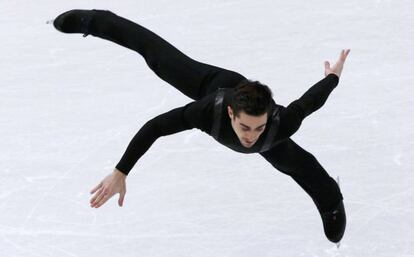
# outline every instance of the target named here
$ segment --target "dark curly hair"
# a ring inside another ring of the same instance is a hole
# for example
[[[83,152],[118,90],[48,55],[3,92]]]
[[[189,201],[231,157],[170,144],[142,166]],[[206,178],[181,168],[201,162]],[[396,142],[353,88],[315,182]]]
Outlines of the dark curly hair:
[[[232,109],[235,116],[239,116],[239,113],[242,111],[249,115],[258,116],[262,115],[266,113],[270,115],[272,99],[272,93],[269,87],[259,82],[260,81],[243,80],[234,88],[234,92],[231,101],[230,106]]]

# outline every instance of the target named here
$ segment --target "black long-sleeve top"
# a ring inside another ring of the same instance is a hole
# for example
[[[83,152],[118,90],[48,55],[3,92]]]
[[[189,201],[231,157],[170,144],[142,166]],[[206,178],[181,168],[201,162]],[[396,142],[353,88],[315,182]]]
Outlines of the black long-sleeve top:
[[[131,141],[120,161],[116,166],[118,170],[127,175],[139,159],[151,146],[159,137],[165,136],[191,129],[196,128],[210,135],[211,135],[214,122],[217,118],[214,114],[216,91],[199,100],[190,103],[184,106],[173,109],[150,120],[140,129]],[[330,94],[337,85],[339,81],[338,75],[330,74],[307,90],[302,96],[285,107],[278,105],[273,101],[272,108],[272,113],[275,108],[279,108],[278,114],[278,130],[270,143],[272,147],[293,135],[299,128],[304,118],[323,106]],[[269,132],[272,122],[276,122],[274,116],[269,115],[265,130],[254,145],[249,148],[242,146],[231,125],[231,121],[227,111],[227,107],[230,103],[233,88],[226,88],[224,95],[220,120],[221,120],[217,141],[233,150],[243,153],[255,153],[260,152]]]

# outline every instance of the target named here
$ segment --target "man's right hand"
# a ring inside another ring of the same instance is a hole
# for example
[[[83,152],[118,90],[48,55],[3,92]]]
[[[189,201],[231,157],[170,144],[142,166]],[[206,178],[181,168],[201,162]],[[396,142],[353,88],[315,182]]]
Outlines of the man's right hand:
[[[115,169],[112,173],[104,178],[101,183],[100,183],[93,189],[92,189],[90,193],[95,195],[90,199],[90,204],[92,208],[98,208],[101,206],[114,195],[118,193],[120,194],[118,201],[118,204],[121,208],[123,205],[123,203],[126,192],[126,175],[119,171],[120,170]]]

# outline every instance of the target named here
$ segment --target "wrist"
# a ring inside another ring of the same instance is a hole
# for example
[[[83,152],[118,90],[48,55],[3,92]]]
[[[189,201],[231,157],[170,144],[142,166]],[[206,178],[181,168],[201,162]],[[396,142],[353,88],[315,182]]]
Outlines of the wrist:
[[[328,74],[327,77],[329,76],[335,78],[336,80],[340,80],[339,79],[340,76],[336,73],[332,72]]]
[[[122,178],[125,179],[127,175],[122,172],[119,170],[115,168],[113,172],[113,175],[118,178]]]

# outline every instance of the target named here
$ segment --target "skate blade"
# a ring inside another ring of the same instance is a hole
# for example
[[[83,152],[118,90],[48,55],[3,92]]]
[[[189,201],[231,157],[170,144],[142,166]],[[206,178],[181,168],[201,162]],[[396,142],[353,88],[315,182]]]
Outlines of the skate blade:
[[[340,242],[338,242],[336,244],[338,250],[340,247]]]

